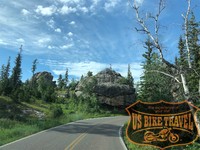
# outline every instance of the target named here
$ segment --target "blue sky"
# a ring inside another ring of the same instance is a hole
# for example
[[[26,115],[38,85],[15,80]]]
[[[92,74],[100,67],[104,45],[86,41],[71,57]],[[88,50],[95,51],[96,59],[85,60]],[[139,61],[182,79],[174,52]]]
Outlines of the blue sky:
[[[128,64],[131,64],[131,70],[135,80],[139,80],[139,78],[142,73],[141,64],[143,60],[142,55],[145,51],[142,42],[146,37],[133,29],[137,26],[134,13],[127,0],[36,0],[32,1],[24,0],[1,0],[0,5],[1,9],[0,14],[0,65],[5,64],[11,55],[12,68],[16,56],[19,50],[20,45],[23,45],[22,62],[22,68],[23,72],[22,77],[23,81],[31,77],[31,67],[34,59],[38,59],[39,63],[37,67],[37,71],[48,71],[52,73],[56,80],[59,74],[63,74],[68,67],[70,77],[79,78],[82,74],[85,75],[90,69],[94,74],[112,64],[112,68],[126,76]],[[163,12],[160,19],[161,27],[160,37],[165,48],[165,55],[171,62],[177,54],[177,45],[179,37],[183,33],[182,29],[183,19],[180,14],[185,14],[187,6],[187,0],[166,0],[166,8]],[[146,11],[155,13],[158,4],[158,0],[136,0],[141,9],[144,16]],[[199,11],[200,1],[193,0],[192,7],[195,12]],[[199,19],[198,15],[195,16]]]

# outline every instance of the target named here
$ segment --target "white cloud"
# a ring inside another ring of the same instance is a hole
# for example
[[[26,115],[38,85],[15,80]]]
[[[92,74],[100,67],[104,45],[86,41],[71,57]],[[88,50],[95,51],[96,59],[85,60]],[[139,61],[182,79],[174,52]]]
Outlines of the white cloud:
[[[71,33],[70,31],[67,35],[70,37],[74,36],[73,35],[72,31]]]
[[[94,75],[98,73],[100,71],[106,68],[110,67],[110,64],[96,62],[92,61],[77,62],[63,62],[63,63],[53,60],[48,60],[46,63],[46,65],[48,65],[56,75],[63,74],[64,74],[67,67],[69,70],[69,75],[75,76],[75,77],[79,78],[83,75],[86,75],[88,71],[92,71]],[[130,64],[131,68],[131,71],[135,81],[139,81],[140,77],[141,76],[143,72],[141,64],[136,62],[134,62]],[[127,76],[128,64],[116,63],[114,64],[112,64],[112,68],[117,72],[119,72],[122,76],[126,77]]]
[[[145,0],[135,0],[135,4],[138,6],[142,5],[144,1]]]
[[[77,24],[74,22],[76,21],[72,21],[68,24],[73,25]]]
[[[105,3],[104,8],[107,12],[111,11],[112,9],[116,7],[116,5],[121,1],[119,0],[107,0],[109,1]]]
[[[90,7],[90,10],[94,15],[97,8],[96,7],[100,8],[99,7],[98,5],[100,1],[101,0],[92,0],[92,3]]]
[[[16,38],[16,42],[19,44],[24,44],[25,42],[25,40],[21,38],[17,39]]]
[[[44,7],[40,5],[39,4],[35,10],[35,12],[44,16],[50,16],[54,14],[56,12],[57,8],[54,6]]]
[[[64,4],[74,4],[72,3],[77,4],[79,3],[83,0],[57,0],[60,2]]]
[[[47,25],[51,28],[54,29],[55,25],[55,21],[53,19],[49,19],[51,20],[47,21]]]
[[[62,49],[68,49],[74,46],[74,44],[70,43],[72,44],[67,44],[60,47]]]
[[[99,0],[92,0],[93,4],[91,5],[96,5],[101,1]]]
[[[53,49],[53,47],[49,45],[47,48],[49,49]]]
[[[47,49],[48,48],[49,49],[53,49],[58,48],[56,46],[48,45]]]
[[[28,10],[24,9],[22,9],[21,12],[24,16],[25,14],[25,16],[30,14],[30,12]]]
[[[61,33],[61,29],[60,28],[56,28],[55,31],[56,32]]]
[[[75,13],[77,10],[78,9],[71,7],[67,7],[69,6],[65,5],[58,11],[63,15],[71,13]]]
[[[79,7],[79,10],[83,12],[84,13],[85,13],[89,12],[88,8],[84,7]]]
[[[46,38],[41,38],[38,40],[36,41],[38,42],[35,42],[38,46],[43,47],[47,47],[47,44],[52,41],[51,40],[49,37],[44,37]]]
[[[1,39],[0,40],[0,45],[8,45],[8,43]]]

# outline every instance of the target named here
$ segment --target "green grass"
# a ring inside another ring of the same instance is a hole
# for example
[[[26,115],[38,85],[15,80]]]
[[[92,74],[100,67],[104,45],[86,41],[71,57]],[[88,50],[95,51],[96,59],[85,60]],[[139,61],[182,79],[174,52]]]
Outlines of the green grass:
[[[65,104],[60,104],[46,103],[39,100],[37,100],[33,103],[28,103],[24,102],[20,103],[13,103],[11,99],[7,97],[0,97],[0,108],[4,108],[0,110],[0,114],[4,114],[0,118],[0,145],[4,145],[5,144],[16,140],[24,137],[38,132],[49,128],[75,121],[90,118],[101,117],[110,116],[114,116],[119,115],[118,113],[114,113],[111,111],[105,110],[101,110],[98,112],[91,113],[83,112],[76,110],[69,109],[69,108],[70,107]],[[16,117],[13,118],[13,116],[19,116],[22,114],[20,112],[18,115],[18,111],[22,109],[27,109],[27,108],[36,110],[45,113],[45,118],[41,119],[39,119],[35,116],[33,115],[20,117],[16,118]],[[60,117],[53,118],[52,113],[50,107],[54,105],[58,105],[61,106],[63,111],[63,115]],[[11,112],[8,111],[5,107],[5,106],[9,106],[11,108]],[[16,111],[16,107],[17,108],[17,114]],[[10,114],[14,115],[12,116]]]
[[[53,127],[71,122],[88,118],[101,117],[105,116],[109,116],[111,115],[95,114],[90,114],[77,113],[66,116],[67,115],[55,119],[49,118],[42,120],[34,119],[36,118],[29,119],[25,121],[19,121],[7,119],[0,119],[0,145],[2,145],[13,141],[24,137],[43,130]]]
[[[0,145],[2,145],[13,141],[21,138],[32,134],[49,128],[63,124],[78,120],[83,119],[90,117],[88,114],[88,116],[84,114],[74,114],[67,116],[63,116],[59,118],[54,119],[50,118],[47,118],[43,120],[39,120],[34,118],[28,119],[24,121],[19,121],[8,119],[0,119]]]
[[[13,141],[26,136],[34,133],[38,131],[39,131],[39,127],[36,126],[38,125],[31,125],[23,123],[22,123],[18,121],[7,119],[0,119],[1,124],[0,125],[0,145],[2,145]]]
[[[29,108],[30,108],[43,112],[47,112],[49,107],[47,104],[43,105],[45,104],[40,104],[34,103],[34,104],[23,102],[22,103],[23,105]]]

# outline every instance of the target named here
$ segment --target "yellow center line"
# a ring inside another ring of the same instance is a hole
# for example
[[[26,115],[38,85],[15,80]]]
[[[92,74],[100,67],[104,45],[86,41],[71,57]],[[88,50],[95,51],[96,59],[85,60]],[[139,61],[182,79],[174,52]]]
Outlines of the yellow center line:
[[[97,123],[95,124],[94,125],[91,129],[90,129],[80,135],[74,140],[72,141],[70,145],[65,148],[64,150],[73,150],[74,147],[88,134],[88,132],[94,129],[94,127],[102,125],[102,123],[101,124]],[[113,121],[114,120],[111,120],[103,122],[105,125],[105,123],[114,122],[120,120],[120,118]]]
[[[97,125],[99,123],[93,124],[94,126],[90,129],[78,136],[75,140],[73,140],[71,144],[64,149],[65,150],[72,149],[70,148],[75,147],[73,145],[75,144],[76,146],[77,141],[80,139],[82,139],[80,138],[87,134],[88,131],[89,131]]]
[[[70,150],[73,150],[74,147],[88,134],[86,133],[77,140],[76,141],[74,144],[74,145],[71,146]]]

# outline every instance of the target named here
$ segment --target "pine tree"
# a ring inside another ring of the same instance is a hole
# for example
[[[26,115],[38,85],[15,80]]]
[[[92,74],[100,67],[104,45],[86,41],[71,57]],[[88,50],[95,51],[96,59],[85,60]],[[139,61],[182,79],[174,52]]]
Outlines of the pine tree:
[[[200,30],[199,25],[200,25],[197,21],[196,23],[196,19],[193,13],[191,13],[191,17],[188,21],[188,40],[189,46],[191,53],[191,62],[193,70],[191,70],[188,72],[186,73],[188,74],[187,77],[189,88],[191,95],[191,97],[195,98],[198,94],[198,92],[199,84],[198,86],[200,75],[200,47],[199,42]]]
[[[182,37],[181,35],[179,39],[179,44],[178,45],[180,58],[179,59],[178,66],[179,66],[183,69],[184,68],[188,68],[187,63],[187,58],[186,54],[187,56],[185,46],[185,42]]]
[[[53,83],[52,82],[48,82],[47,79],[46,80],[43,76],[39,78],[37,82],[38,82],[38,88],[37,86],[39,93],[40,91],[41,98],[43,101],[50,102],[54,102],[55,100],[55,88]]]
[[[146,59],[146,63],[147,65],[151,64],[151,60],[153,51],[153,47],[154,47],[152,42],[151,42],[149,38],[148,38],[146,42],[145,41],[145,46],[143,47],[149,51],[145,52],[145,54],[141,55]]]
[[[17,56],[15,60],[15,65],[12,71],[12,73],[10,79],[10,90],[11,88],[10,92],[11,91],[10,95],[12,99],[16,102],[20,101],[20,93],[22,92],[22,88],[21,90],[20,88],[22,84],[21,77],[22,72],[21,65],[22,58],[21,55],[22,49],[22,45],[20,48],[20,51]]]
[[[60,90],[64,88],[65,88],[65,82],[61,74],[60,74],[58,78],[58,89]]]
[[[198,58],[200,50],[199,40],[200,30],[199,26],[200,24],[196,22],[196,21],[195,17],[193,13],[191,13],[191,17],[189,21],[188,20],[189,33],[188,31],[189,46],[191,50],[191,57],[192,65],[194,65],[195,69],[198,67],[199,57]]]
[[[158,54],[154,52],[153,51],[153,45],[149,39],[145,42],[145,47],[147,50],[143,56],[145,59],[145,61],[143,63],[144,74],[141,78],[140,86],[138,96],[138,98],[144,101],[158,101],[162,99],[166,100],[167,101],[171,101],[172,99],[172,95],[170,91],[170,87],[169,83],[171,82],[171,79],[160,73],[156,72],[154,72],[154,70],[161,71],[159,72],[167,71],[167,69],[163,64],[159,58]]]
[[[37,64],[38,62],[36,58],[33,62],[32,67],[32,74],[34,75],[35,72],[37,68]]]
[[[68,73],[68,69],[67,67],[65,74],[64,82],[65,84],[65,89],[67,87],[69,80]]]
[[[10,80],[11,78],[11,85],[13,90],[15,90],[20,87],[21,83],[22,83],[21,80],[21,76],[22,72],[21,67],[21,60],[22,60],[21,56],[21,52],[19,52],[17,56],[15,61],[15,65],[12,71],[12,74]]]
[[[128,84],[130,87],[134,87],[134,80],[132,76],[132,74],[130,68],[130,64],[128,64],[128,69],[127,78]]]
[[[9,83],[10,68],[10,57],[9,57],[6,67],[3,65],[2,66],[1,74],[0,83],[1,83],[0,86],[0,94],[3,95],[9,95],[11,93]]]
[[[93,73],[90,71],[87,72],[87,77],[89,77],[93,76]]]

